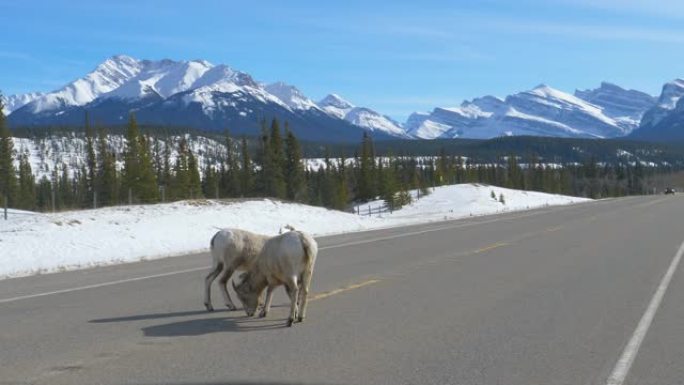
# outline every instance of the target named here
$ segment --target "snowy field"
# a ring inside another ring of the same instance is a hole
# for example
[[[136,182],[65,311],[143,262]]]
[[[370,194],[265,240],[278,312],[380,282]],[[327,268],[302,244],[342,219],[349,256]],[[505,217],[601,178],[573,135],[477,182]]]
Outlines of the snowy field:
[[[583,202],[588,199],[514,190],[490,186],[464,184],[438,187],[433,193],[395,212],[368,217],[299,204],[285,203],[264,199],[238,202],[188,201],[166,204],[117,207],[49,214],[10,211],[8,220],[0,219],[0,278],[21,276],[173,256],[195,252],[206,251],[211,237],[219,227],[237,227],[257,232],[277,234],[281,227],[288,224],[317,235],[341,233],[428,222],[528,209],[550,205],[562,205]],[[378,207],[382,205],[381,200],[360,205],[361,213],[369,206]],[[491,198],[491,190],[498,197],[503,193],[505,204]]]

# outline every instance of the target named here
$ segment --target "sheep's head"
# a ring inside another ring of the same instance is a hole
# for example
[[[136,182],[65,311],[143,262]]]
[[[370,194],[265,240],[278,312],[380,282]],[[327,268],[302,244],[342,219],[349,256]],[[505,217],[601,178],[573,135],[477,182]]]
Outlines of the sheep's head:
[[[239,276],[240,282],[237,286],[233,280],[232,285],[246,313],[249,317],[253,316],[258,308],[260,295],[251,285],[248,273],[244,273]]]

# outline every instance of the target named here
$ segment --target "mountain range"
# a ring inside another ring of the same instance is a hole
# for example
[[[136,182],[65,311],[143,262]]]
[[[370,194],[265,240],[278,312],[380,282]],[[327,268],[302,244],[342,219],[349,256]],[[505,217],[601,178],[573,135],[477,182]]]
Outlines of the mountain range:
[[[657,98],[640,91],[628,90],[607,82],[594,89],[576,91],[570,94],[543,84],[532,89],[501,98],[489,95],[465,101],[458,107],[436,107],[430,112],[414,112],[403,124],[369,108],[356,106],[333,92],[316,103],[294,86],[282,82],[264,83],[257,81],[250,75],[222,64],[214,65],[204,60],[176,61],[166,59],[156,61],[135,59],[122,54],[107,59],[88,74],[52,92],[12,95],[4,98],[4,110],[12,127],[35,126],[82,125],[86,110],[95,123],[121,125],[127,121],[130,112],[135,112],[137,120],[143,124],[184,127],[214,131],[229,129],[236,134],[255,134],[264,120],[276,118],[287,123],[296,136],[313,141],[358,141],[364,131],[379,139],[404,138],[428,139],[443,138],[487,138],[516,135],[591,138],[631,137],[650,140],[684,139],[684,102],[679,103],[684,93],[684,80],[675,80],[664,85],[661,95]]]

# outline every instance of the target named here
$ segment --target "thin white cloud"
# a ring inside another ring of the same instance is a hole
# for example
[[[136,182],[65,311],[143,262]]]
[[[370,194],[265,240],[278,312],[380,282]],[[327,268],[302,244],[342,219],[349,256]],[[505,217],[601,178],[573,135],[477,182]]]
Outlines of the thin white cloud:
[[[27,60],[32,60],[33,58],[28,54],[22,52],[10,51],[6,51],[0,50],[0,58],[8,59]]]
[[[671,19],[674,18],[684,18],[684,1],[678,0],[659,0],[655,1],[651,0],[552,0],[558,3],[571,6],[601,10],[619,14],[629,13],[633,14],[657,16]]]

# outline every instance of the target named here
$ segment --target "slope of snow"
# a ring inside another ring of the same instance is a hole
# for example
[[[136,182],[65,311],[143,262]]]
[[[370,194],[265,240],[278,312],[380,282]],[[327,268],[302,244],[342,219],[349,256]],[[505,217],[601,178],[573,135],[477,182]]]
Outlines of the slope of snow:
[[[101,95],[113,91],[138,74],[141,70],[141,63],[131,57],[123,55],[119,55],[108,59],[97,67],[95,70],[84,77],[75,81],[56,91],[48,93],[32,101],[26,105],[34,113],[71,106],[79,106],[84,105],[94,100]]]
[[[363,107],[357,107],[346,100],[335,94],[329,94],[318,103],[318,107],[330,115],[339,119],[343,119],[353,124],[364,128],[370,131],[379,131],[387,133],[394,136],[407,138],[410,137],[401,126],[401,125],[390,118],[371,109]]]
[[[669,116],[676,108],[678,103],[684,96],[684,79],[676,79],[665,84],[662,88],[657,104],[644,113],[639,126],[641,132],[637,132],[638,135],[644,135],[644,131],[656,126]]]
[[[637,127],[643,115],[647,110],[655,105],[656,99],[651,95],[635,90],[626,90],[614,84],[602,82],[599,88],[588,90],[575,90],[575,96],[592,104],[600,107],[605,115],[612,118],[621,126],[627,128],[628,133]]]
[[[276,97],[291,109],[296,110],[306,110],[318,107],[315,102],[305,96],[300,90],[295,87],[282,82],[276,82],[264,86],[265,90]]]
[[[83,116],[77,107],[89,109],[107,122],[122,118],[117,109],[142,111],[143,116],[147,108],[155,112],[145,119],[163,121],[168,124],[166,112],[173,113],[183,109],[183,117],[197,125],[211,125],[222,120],[231,121],[250,116],[256,121],[265,117],[256,115],[282,115],[281,106],[294,115],[290,120],[295,121],[301,117],[306,122],[316,122],[316,127],[324,120],[331,126],[350,127],[345,123],[333,121],[320,113],[321,109],[334,119],[345,120],[368,131],[374,131],[400,137],[407,137],[400,124],[387,117],[367,108],[355,107],[335,95],[330,95],[322,101],[321,107],[295,87],[282,82],[267,84],[256,82],[250,75],[233,69],[225,65],[215,65],[203,60],[177,61],[166,59],[156,61],[135,59],[124,55],[109,58],[84,77],[76,80],[58,90],[41,95],[27,94],[7,98],[6,113],[13,113],[9,120],[18,125],[72,125],[76,115]],[[306,114],[310,110],[317,110],[315,114]]]
[[[318,102],[318,106],[331,115],[341,119],[343,119],[351,109],[355,107],[354,105],[340,97],[339,95],[335,94],[330,94]]]
[[[8,115],[15,110],[20,108],[32,101],[44,95],[43,93],[37,92],[31,92],[31,93],[3,96],[2,100],[3,104],[3,114]]]
[[[400,127],[398,123],[387,117],[367,108],[356,107],[349,111],[345,117],[346,120],[356,125],[367,129],[371,131],[380,131],[400,137],[405,137],[407,136],[404,130]]]
[[[65,166],[70,177],[85,165],[86,151],[86,143],[83,136],[57,136],[37,139],[21,138],[13,138],[14,147],[17,153],[26,155],[30,163],[32,171],[38,181],[42,177],[52,178],[52,172],[59,166],[60,171]],[[216,165],[216,158],[225,158],[226,149],[223,143],[219,143],[212,139],[200,136],[184,135],[188,147],[197,158],[200,171],[210,165]],[[117,161],[117,169],[122,170],[123,166],[123,154],[125,147],[125,138],[120,135],[109,135],[107,138],[108,150],[115,154]],[[170,160],[174,166],[177,155],[178,144],[182,136],[167,137],[172,146]],[[157,138],[160,151],[164,150],[166,141]],[[15,160],[15,167],[18,167],[18,156]]]
[[[3,252],[0,256],[0,277],[19,276],[143,260],[207,250],[210,239],[218,227],[236,227],[274,235],[287,223],[316,235],[348,232],[518,210],[549,205],[559,205],[582,202],[587,199],[519,191],[480,185],[454,185],[436,188],[433,193],[402,209],[380,217],[368,217],[299,204],[275,202],[267,199],[236,202],[194,201],[142,206],[127,206],[50,214],[12,213],[8,221],[3,221],[3,230],[0,235]],[[497,196],[503,192],[506,202],[505,206],[489,197],[492,190]]]
[[[635,121],[639,116],[612,116],[605,114],[603,108],[577,97],[542,84],[531,90],[510,95],[503,100],[493,96],[487,96],[464,102],[458,107],[435,108],[430,114],[412,114],[405,124],[406,131],[412,136],[425,139],[462,137],[484,139],[506,135],[533,135],[567,137],[609,137],[624,136],[635,128]]]

